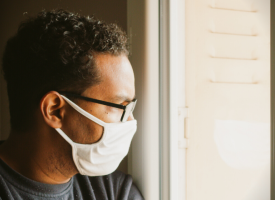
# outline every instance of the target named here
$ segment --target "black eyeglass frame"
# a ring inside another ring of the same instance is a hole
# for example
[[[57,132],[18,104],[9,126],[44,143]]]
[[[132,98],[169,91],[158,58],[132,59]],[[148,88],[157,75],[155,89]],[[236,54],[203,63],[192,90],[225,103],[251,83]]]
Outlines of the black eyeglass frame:
[[[120,121],[123,122],[127,121],[127,119],[124,119],[125,113],[131,109],[130,113],[131,111],[132,113],[134,109],[137,101],[137,99],[133,99],[129,104],[125,105],[117,104],[100,100],[83,96],[74,93],[68,92],[59,92],[59,93],[67,96],[71,96],[77,98],[83,99],[83,100],[100,104],[117,108],[122,109],[123,109],[123,113],[121,118]]]

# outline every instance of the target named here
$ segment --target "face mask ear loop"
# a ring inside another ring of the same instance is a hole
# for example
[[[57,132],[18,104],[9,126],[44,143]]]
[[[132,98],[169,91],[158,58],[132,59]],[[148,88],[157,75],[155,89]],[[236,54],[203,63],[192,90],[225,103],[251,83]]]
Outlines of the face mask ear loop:
[[[60,128],[56,128],[56,131],[69,143],[72,147],[74,144],[74,142],[63,132]]]
[[[56,128],[56,131],[70,144],[72,148],[72,154],[74,162],[76,166],[80,173],[83,173],[81,168],[79,167],[76,157],[77,152],[76,150],[75,143],[63,132],[60,128]]]
[[[77,111],[84,116],[98,124],[104,127],[107,124],[86,111],[81,108],[74,103],[70,100],[64,96],[62,95],[61,95],[68,104],[70,105]]]

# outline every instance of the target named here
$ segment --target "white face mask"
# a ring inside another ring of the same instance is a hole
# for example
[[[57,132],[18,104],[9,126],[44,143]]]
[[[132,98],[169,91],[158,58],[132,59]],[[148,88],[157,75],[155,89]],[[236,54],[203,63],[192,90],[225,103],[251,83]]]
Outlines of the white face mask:
[[[89,119],[102,126],[104,129],[102,137],[97,143],[91,144],[81,144],[73,142],[60,128],[56,129],[59,134],[72,146],[72,153],[74,162],[80,174],[84,175],[93,176],[100,176],[109,174],[116,170],[119,164],[122,160],[128,153],[131,141],[137,129],[137,121],[133,120],[125,122],[113,123],[106,123],[97,118],[84,110],[71,101],[67,98],[65,96],[61,95],[67,103],[71,105],[74,109]]]

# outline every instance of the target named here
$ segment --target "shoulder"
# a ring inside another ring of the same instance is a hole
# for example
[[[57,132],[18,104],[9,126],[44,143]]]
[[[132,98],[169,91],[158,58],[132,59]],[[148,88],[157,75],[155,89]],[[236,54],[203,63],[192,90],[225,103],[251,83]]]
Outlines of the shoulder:
[[[97,193],[95,196],[102,195],[110,197],[110,195],[114,197],[113,198],[109,198],[107,199],[132,200],[143,200],[143,198],[140,192],[136,186],[133,182],[132,176],[119,171],[116,171],[108,175],[94,177],[90,177],[79,175],[77,176],[82,176],[84,179],[84,177],[88,179],[92,187],[94,192]]]

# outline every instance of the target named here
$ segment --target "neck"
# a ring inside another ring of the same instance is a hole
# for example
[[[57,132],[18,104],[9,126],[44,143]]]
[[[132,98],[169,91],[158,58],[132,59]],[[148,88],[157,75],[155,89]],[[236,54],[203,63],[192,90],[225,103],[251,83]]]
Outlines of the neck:
[[[0,158],[8,165],[14,170],[26,177],[35,181],[50,184],[60,184],[68,182],[72,176],[76,174],[77,172],[73,163],[72,160],[68,162],[68,158],[64,156],[64,147],[62,150],[55,148],[54,140],[48,137],[44,138],[42,133],[37,134],[31,132],[25,133],[21,133],[11,132],[9,137],[0,147]],[[69,149],[71,153],[71,148],[68,149],[69,144],[65,144],[67,147],[67,154]],[[56,146],[60,148],[60,144]]]

